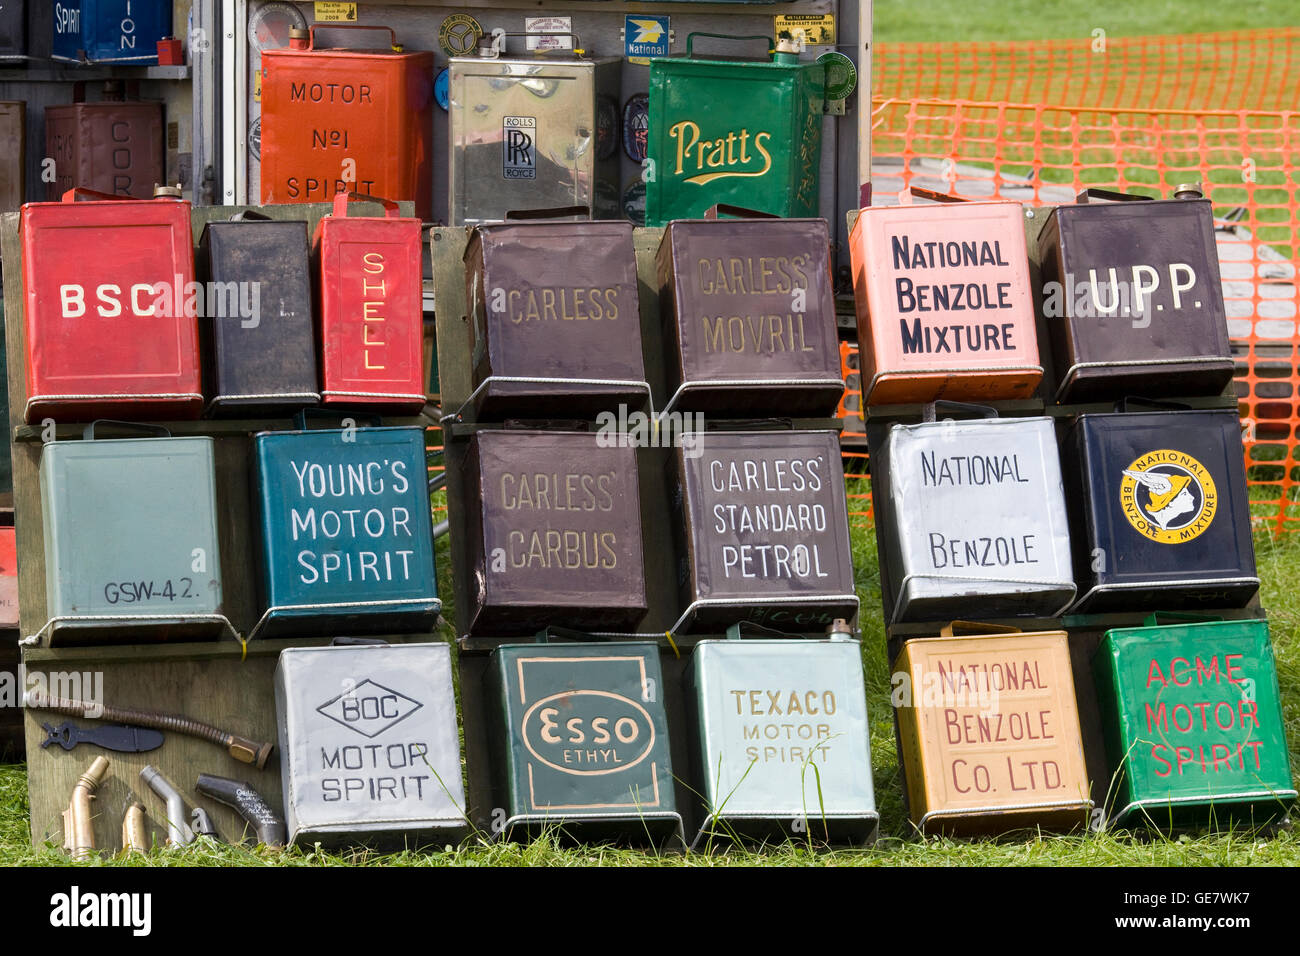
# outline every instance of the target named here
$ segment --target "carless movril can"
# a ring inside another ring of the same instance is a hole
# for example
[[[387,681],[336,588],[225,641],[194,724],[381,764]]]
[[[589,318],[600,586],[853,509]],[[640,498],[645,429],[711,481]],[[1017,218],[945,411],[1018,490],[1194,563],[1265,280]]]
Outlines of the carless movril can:
[[[894,666],[896,692],[903,693],[897,716],[910,819],[922,832],[1002,833],[1023,828],[1070,829],[1086,826],[1091,806],[1067,636],[1064,631],[999,634],[959,634],[963,631],[1006,630],[980,625],[953,624],[941,637],[907,640]]]
[[[194,265],[189,203],[172,199],[118,200],[97,194],[101,201],[74,203],[77,190],[67,193],[59,203],[34,203],[23,206],[20,228],[23,256],[27,366],[26,421],[35,423],[46,417],[84,422],[102,416],[137,419],[197,417],[202,408],[197,321],[189,304]]]
[[[465,501],[469,504],[470,606],[465,609],[462,634],[528,634],[551,623],[597,630],[630,630],[647,610],[636,450],[631,447],[604,447],[598,434],[505,429],[478,432],[470,439],[465,468]]]
[[[313,268],[317,269],[322,353],[322,404],[377,406],[395,410],[418,411],[424,407],[421,225],[418,219],[401,218],[396,203],[383,198],[384,218],[348,217],[348,194],[340,192],[334,199],[333,214],[323,218],[317,226],[312,245]]]
[[[894,426],[873,462],[876,492],[875,505],[882,550],[881,583],[887,619],[897,622],[951,619],[962,614],[969,616],[976,601],[982,618],[1021,615],[1056,616],[1072,602],[1075,592],[1060,462],[1052,419],[1038,418],[947,420]]]
[[[932,401],[936,399],[1011,399],[1031,396],[1042,378],[1021,206],[1013,202],[975,202],[955,204],[908,205],[862,209],[850,236],[865,405]]]
[[[395,633],[432,630],[441,604],[437,595],[423,429],[418,427],[330,429],[261,433],[254,438],[255,480],[259,510],[264,610],[259,636],[293,633]]]
[[[1239,419],[1236,410],[1180,410],[1079,415],[1065,442],[1063,459],[1071,509],[1071,531],[1079,596],[1075,612],[1244,606],[1258,589]]]
[[[831,416],[844,390],[838,358],[834,298],[830,277],[828,228],[824,220],[716,219],[670,222],[661,241],[657,261],[668,380],[663,409],[757,416],[769,414]]]
[[[427,843],[445,844],[467,829],[450,648],[446,643],[292,648],[282,651],[274,677],[286,820],[290,842],[336,844],[378,840],[415,846]]]
[[[350,189],[414,203],[417,218],[432,220],[433,118],[433,52],[398,52],[393,31],[387,27],[320,24],[312,27],[309,42],[262,52],[262,139],[260,177],[262,203],[329,202],[338,191]],[[372,49],[316,48],[316,30],[380,30],[388,34],[382,47]]]
[[[643,362],[636,259],[630,222],[519,222],[477,227],[471,234],[465,257],[474,368],[474,400],[481,415],[526,414],[531,417],[590,415],[624,405],[633,410],[644,405],[649,392]]]
[[[1110,629],[1092,661],[1111,768],[1117,778],[1112,817],[1119,824],[1147,821],[1157,826],[1204,824],[1209,821],[1260,824],[1283,817],[1298,795],[1290,767],[1275,661],[1266,620],[1161,623],[1154,615],[1144,627]]]
[[[1058,402],[1081,402],[1121,398],[1128,395],[1211,395],[1220,393],[1235,374],[1227,328],[1211,202],[1196,192],[1173,200],[1097,202],[1085,190],[1078,204],[1053,207],[1039,239],[1043,311],[1051,338]],[[1124,200],[1145,199],[1125,194],[1102,194]]]
[[[699,837],[737,835],[755,837],[785,833],[824,842],[861,842],[871,837],[877,825],[860,643],[855,640],[738,639],[701,641],[693,651],[689,676],[695,720],[695,750],[705,814]]]
[[[505,644],[495,649],[487,678],[496,731],[494,757],[506,803],[505,834],[517,826],[533,832],[545,825],[566,827],[589,838],[616,837],[656,841],[680,833],[681,821],[675,805],[674,782],[658,648],[654,643]]]
[[[741,620],[799,633],[822,632],[836,618],[852,619],[857,612],[844,483],[838,437],[833,431],[688,433],[675,453],[673,482],[683,611],[673,631],[720,631]]]

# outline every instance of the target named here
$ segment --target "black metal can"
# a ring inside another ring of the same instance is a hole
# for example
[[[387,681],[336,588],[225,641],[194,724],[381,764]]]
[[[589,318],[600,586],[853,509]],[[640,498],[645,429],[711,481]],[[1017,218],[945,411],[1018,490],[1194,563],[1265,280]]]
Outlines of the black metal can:
[[[1231,409],[1082,414],[1073,425],[1062,449],[1078,595],[1073,612],[1242,607],[1260,587],[1255,565],[1239,417]]]
[[[505,429],[478,431],[470,440],[465,463],[465,500],[473,512],[469,520],[470,607],[465,608],[461,633],[509,635],[528,634],[548,625],[562,625],[596,631],[629,631],[647,611],[636,450],[631,447],[606,447],[597,433]]]
[[[1087,201],[1053,208],[1040,236],[1041,304],[1052,344],[1056,400],[1061,403],[1116,399],[1125,396],[1213,395],[1221,393],[1232,378],[1233,370],[1210,200],[1193,191],[1184,199],[1136,201],[1126,194],[1103,194],[1123,201]]]
[[[213,409],[220,412],[259,415],[305,407],[319,403],[318,363],[316,353],[307,225],[305,221],[276,221],[237,217],[233,221],[209,223],[202,234],[197,264],[205,309],[199,320],[205,343],[205,390]]]

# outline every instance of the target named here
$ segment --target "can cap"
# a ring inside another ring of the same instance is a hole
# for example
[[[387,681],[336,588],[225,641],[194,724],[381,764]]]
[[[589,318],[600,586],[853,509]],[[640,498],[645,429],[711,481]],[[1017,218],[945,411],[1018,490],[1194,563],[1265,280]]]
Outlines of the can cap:
[[[304,50],[308,48],[310,41],[310,34],[307,29],[296,27],[291,27],[289,34],[289,48],[296,50]]]
[[[781,53],[796,54],[800,52],[798,44],[791,38],[781,38],[777,40],[776,49],[776,53]]]
[[[175,199],[179,199],[183,198],[183,191],[179,183],[175,186],[160,184],[156,184],[153,191],[153,198],[157,199],[162,198]]]
[[[1204,197],[1203,188],[1203,184],[1199,181],[1196,182],[1179,184],[1174,191],[1174,198],[1179,199],[1199,199]]]

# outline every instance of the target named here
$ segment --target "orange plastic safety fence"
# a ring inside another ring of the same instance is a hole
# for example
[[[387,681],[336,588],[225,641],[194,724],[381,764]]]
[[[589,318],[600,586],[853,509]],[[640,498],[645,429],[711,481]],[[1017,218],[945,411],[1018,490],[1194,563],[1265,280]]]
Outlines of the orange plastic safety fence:
[[[884,99],[876,101],[873,140],[873,193],[876,204],[896,202],[896,193],[915,184],[969,198],[1009,197],[1033,206],[1071,202],[1079,189],[1090,186],[1168,196],[1178,184],[1200,181],[1213,204],[1225,302],[1238,370],[1236,384],[1242,417],[1248,479],[1256,521],[1280,532],[1300,527],[1300,358],[1297,354],[1297,318],[1300,313],[1300,112],[1289,110],[1192,110],[1073,107],[961,101]]]
[[[1087,37],[1003,43],[879,44],[873,52],[873,93],[884,98],[913,99],[934,98],[989,102],[1071,104],[1094,106],[1185,109],[1292,109],[1300,102],[1300,27],[1184,35],[1110,37],[1100,27]]]
[[[444,449],[443,444],[443,433],[441,428],[428,428],[425,433],[426,455],[429,460],[427,470],[430,481],[445,471],[444,460],[441,453]],[[445,496],[439,496],[431,500],[432,510],[435,516],[435,524],[443,519],[447,510]]]
[[[861,381],[859,366],[859,352],[855,343],[840,342],[841,371],[846,387],[838,408],[837,414],[843,425],[841,440],[850,523],[855,526],[868,526],[872,522],[870,481],[867,466],[866,439],[862,409]]]

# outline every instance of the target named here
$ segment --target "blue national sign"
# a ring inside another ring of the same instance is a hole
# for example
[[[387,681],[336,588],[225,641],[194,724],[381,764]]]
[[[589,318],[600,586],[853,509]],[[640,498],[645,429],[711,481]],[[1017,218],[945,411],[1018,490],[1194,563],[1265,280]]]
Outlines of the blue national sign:
[[[668,55],[670,26],[670,16],[651,16],[638,14],[625,16],[625,56],[632,58],[664,57]]]

